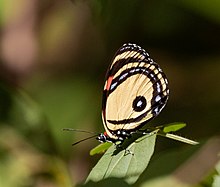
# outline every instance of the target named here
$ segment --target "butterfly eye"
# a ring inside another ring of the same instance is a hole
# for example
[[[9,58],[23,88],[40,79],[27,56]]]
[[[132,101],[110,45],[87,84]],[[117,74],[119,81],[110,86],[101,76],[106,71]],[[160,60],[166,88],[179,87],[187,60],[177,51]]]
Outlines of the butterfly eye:
[[[134,111],[139,112],[143,111],[146,107],[147,103],[145,97],[143,96],[137,96],[134,100],[132,106]]]

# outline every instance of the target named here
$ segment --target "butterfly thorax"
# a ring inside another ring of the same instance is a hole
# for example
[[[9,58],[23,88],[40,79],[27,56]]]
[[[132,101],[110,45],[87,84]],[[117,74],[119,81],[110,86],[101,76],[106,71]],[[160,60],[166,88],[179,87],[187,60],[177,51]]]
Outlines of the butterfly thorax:
[[[122,143],[123,141],[131,136],[132,135],[125,130],[118,130],[114,132],[110,132],[113,134],[118,138],[116,139],[112,138],[108,136],[107,132],[106,132],[99,134],[97,138],[96,139],[102,143],[107,142],[116,143],[114,142],[120,141]]]

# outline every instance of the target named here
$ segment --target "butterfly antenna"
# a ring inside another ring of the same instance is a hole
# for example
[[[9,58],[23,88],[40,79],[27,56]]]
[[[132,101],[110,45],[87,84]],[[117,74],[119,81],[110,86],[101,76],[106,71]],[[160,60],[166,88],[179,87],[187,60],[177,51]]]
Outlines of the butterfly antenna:
[[[94,134],[98,135],[100,133],[94,132],[83,130],[78,129],[66,128],[61,129],[64,131],[69,131],[82,132],[90,134]]]
[[[97,134],[92,136],[91,136],[84,139],[78,141],[72,144],[72,146],[74,146],[82,142],[95,137],[97,136]]]

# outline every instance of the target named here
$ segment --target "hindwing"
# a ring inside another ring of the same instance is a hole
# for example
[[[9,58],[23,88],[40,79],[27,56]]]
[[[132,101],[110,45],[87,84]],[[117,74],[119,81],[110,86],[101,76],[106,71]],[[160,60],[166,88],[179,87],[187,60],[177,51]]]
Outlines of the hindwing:
[[[116,132],[121,130],[131,132],[142,127],[147,122],[159,114],[166,104],[169,94],[168,83],[167,78],[157,63],[152,60],[146,51],[137,45],[128,43],[123,45],[116,53],[111,64],[108,69],[106,76],[106,80],[104,88],[102,104],[102,116],[105,129],[108,136],[113,139],[118,139]]]

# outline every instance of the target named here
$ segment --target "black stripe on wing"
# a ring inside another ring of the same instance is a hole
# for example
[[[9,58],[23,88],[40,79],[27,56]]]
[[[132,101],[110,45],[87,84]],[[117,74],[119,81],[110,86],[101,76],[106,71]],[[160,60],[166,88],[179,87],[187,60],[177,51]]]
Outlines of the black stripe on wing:
[[[130,44],[124,44],[116,53],[113,59],[113,64],[111,64],[109,68],[107,73],[107,77],[114,75],[125,65],[130,63],[146,61],[148,63],[152,63],[153,61],[153,60],[149,58],[149,54],[143,49],[137,45],[136,44],[132,44],[128,43]],[[116,61],[114,60],[118,58],[122,53],[127,53],[127,55],[122,58],[120,58]]]
[[[155,75],[158,75],[154,73],[154,69],[159,66],[155,63],[148,67],[142,66],[143,67],[136,66],[129,68],[121,72],[118,76],[114,78],[111,84],[110,88],[108,92],[108,95],[112,93],[116,88],[130,77],[137,74],[142,74],[146,76],[148,76],[149,80],[154,83],[155,81],[156,83],[157,76]],[[152,66],[155,66],[153,70],[152,67]],[[160,72],[158,71],[158,73],[162,73]]]

